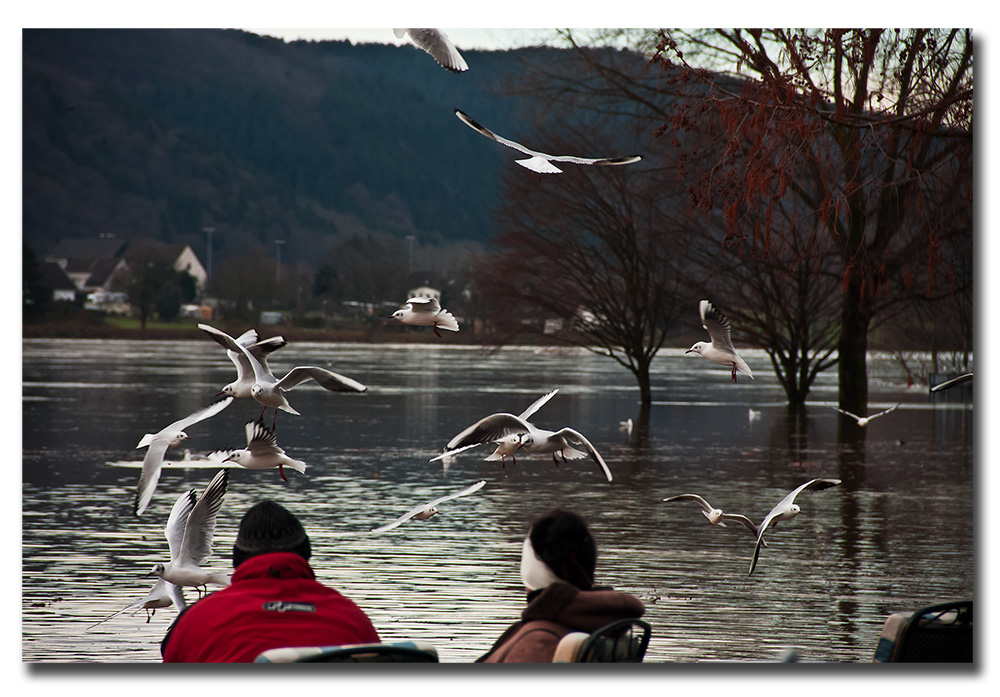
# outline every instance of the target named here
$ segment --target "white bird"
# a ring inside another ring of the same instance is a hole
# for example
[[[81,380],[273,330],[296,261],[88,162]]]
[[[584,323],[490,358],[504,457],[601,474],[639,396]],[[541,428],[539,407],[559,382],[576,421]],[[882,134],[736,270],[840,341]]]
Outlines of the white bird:
[[[832,405],[826,405],[839,412],[854,419],[859,427],[865,428],[871,420],[887,414],[893,411],[899,407],[901,403],[897,403],[895,406],[872,415],[865,417],[861,417],[849,411],[844,410]]]
[[[664,502],[681,501],[695,501],[701,508],[703,514],[713,526],[726,527],[725,521],[732,521],[740,523],[749,530],[756,537],[758,533],[758,527],[746,515],[724,513],[721,509],[713,507],[702,497],[696,494],[682,494],[663,499]],[[767,547],[767,543],[762,540],[763,547]]]
[[[633,430],[633,421],[630,417],[625,421],[619,422],[619,426],[620,430],[625,431],[629,435],[631,435]]]
[[[481,489],[485,484],[486,480],[481,480],[464,488],[459,491],[436,499],[428,503],[417,506],[412,509],[396,520],[388,524],[372,529],[372,533],[381,533],[395,528],[413,517],[419,520],[428,519],[439,512],[437,506],[442,503],[460,497],[465,496]]]
[[[753,408],[748,408],[748,422],[752,423],[753,422],[761,418],[761,411],[752,409]]]
[[[402,38],[406,36],[418,47],[433,57],[438,64],[450,71],[458,73],[468,70],[468,66],[463,57],[443,30],[431,28],[393,28],[394,33],[397,38]]]
[[[973,373],[969,372],[935,385],[928,390],[933,393],[952,388],[973,380]]]
[[[479,124],[461,110],[456,108],[455,112],[459,119],[481,134],[500,143],[530,156],[531,157],[514,161],[518,164],[540,174],[548,173],[553,174],[563,171],[551,163],[554,161],[585,165],[623,165],[638,162],[642,157],[635,156],[608,158],[587,158],[565,155],[552,155],[532,150],[514,141],[501,137]]]
[[[242,398],[251,397],[251,390],[255,380],[255,375],[250,361],[242,351],[235,351],[227,347],[228,343],[220,336],[221,332],[208,332],[211,337],[227,349],[227,355],[237,369],[237,379],[223,387],[218,394]],[[271,372],[266,360],[270,353],[287,345],[283,337],[278,336],[259,341],[256,330],[251,329],[233,341],[246,348],[248,352],[256,358],[266,372]]]
[[[695,352],[715,363],[732,367],[732,381],[737,382],[737,369],[754,379],[749,367],[745,362],[736,352],[731,339],[730,326],[729,320],[707,300],[702,299],[699,304],[699,309],[703,327],[708,331],[712,343],[697,342],[689,349],[685,353]]]
[[[168,448],[175,448],[188,437],[184,429],[220,412],[233,401],[233,397],[228,397],[171,424],[155,434],[145,434],[136,447],[149,447],[143,459],[142,470],[136,491],[134,506],[134,514],[138,516],[144,512],[150,502],[162,470],[164,456]]]
[[[121,614],[134,610],[145,609],[147,613],[147,623],[149,623],[156,610],[174,605],[181,611],[188,606],[181,588],[160,578],[153,586],[146,596],[141,599],[88,627],[89,630]]]
[[[607,465],[597,450],[584,436],[574,429],[566,427],[556,431],[540,429],[529,423],[524,415],[517,416],[507,413],[496,413],[480,420],[457,435],[446,446],[446,451],[452,451],[488,442],[499,443],[496,452],[484,459],[489,460],[501,459],[503,464],[507,455],[512,455],[521,449],[530,454],[551,454],[554,463],[558,466],[557,453],[564,461],[589,457],[601,467],[608,481],[612,481],[612,475]],[[555,390],[536,401],[525,413],[530,415],[555,394]],[[583,450],[574,447],[571,443],[579,444]]]
[[[753,573],[758,560],[764,533],[769,527],[773,528],[780,522],[788,521],[800,514],[801,508],[793,502],[798,494],[807,490],[821,490],[841,484],[841,479],[824,479],[818,478],[810,480],[793,490],[771,509],[758,528],[757,541],[748,575]]]
[[[264,406],[261,417],[269,406],[275,409],[275,421],[278,408],[299,416],[299,412],[290,406],[283,392],[292,389],[306,380],[313,379],[322,387],[330,391],[345,392],[365,392],[368,388],[361,383],[337,373],[315,366],[300,366],[293,368],[279,380],[258,361],[256,357],[227,334],[208,325],[198,324],[199,328],[208,333],[218,342],[229,350],[242,352],[249,362],[253,371],[255,382],[251,389],[251,396]]]
[[[439,327],[446,330],[459,332],[459,323],[450,312],[442,308],[437,298],[433,297],[413,297],[406,300],[406,307],[396,311],[390,316],[406,324],[418,326],[432,326],[435,334],[440,337]]]
[[[229,576],[221,572],[214,572],[200,568],[210,557],[217,517],[226,492],[229,469],[221,469],[210,482],[199,500],[194,490],[190,490],[179,497],[172,510],[165,528],[165,535],[168,541],[171,558],[167,564],[157,563],[149,574],[179,586],[192,586],[199,590],[209,584],[227,586],[230,582]]]
[[[287,482],[288,480],[283,471],[283,467],[287,466],[301,473],[305,473],[307,463],[289,458],[277,444],[275,432],[259,421],[249,421],[245,426],[247,445],[246,449],[239,449],[231,451],[224,461],[232,461],[248,469],[268,469],[278,467],[281,478]]]

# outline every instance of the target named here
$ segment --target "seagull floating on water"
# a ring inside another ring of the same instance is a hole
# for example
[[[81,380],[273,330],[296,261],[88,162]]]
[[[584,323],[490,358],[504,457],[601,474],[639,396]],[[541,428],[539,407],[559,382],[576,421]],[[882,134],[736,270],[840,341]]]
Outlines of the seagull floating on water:
[[[539,399],[518,417],[508,413],[498,413],[485,417],[461,432],[446,445],[446,454],[489,442],[497,443],[498,447],[486,460],[500,459],[504,465],[506,456],[510,455],[515,463],[514,454],[521,449],[530,454],[551,454],[554,463],[558,466],[557,454],[564,461],[589,457],[600,466],[608,481],[612,481],[612,474],[598,451],[580,432],[568,427],[553,431],[537,428],[526,420],[559,390],[554,390]],[[579,444],[584,450],[575,447],[570,443]],[[441,458],[445,454],[434,457],[432,461]]]
[[[481,480],[456,492],[436,499],[428,503],[415,507],[396,520],[388,524],[372,529],[371,533],[381,533],[395,528],[412,518],[423,520],[430,518],[439,512],[437,506],[444,502],[476,492],[486,484],[486,480]]]
[[[852,418],[856,421],[858,426],[864,428],[874,419],[887,414],[893,411],[899,407],[901,403],[897,403],[895,406],[875,414],[865,417],[861,417],[849,411],[844,410],[832,405],[827,405],[831,408],[843,414]]]
[[[289,458],[278,445],[274,430],[268,428],[260,420],[247,422],[245,426],[247,441],[247,448],[231,451],[224,461],[232,461],[248,469],[268,469],[278,467],[280,477],[287,482],[288,480],[282,469],[286,466],[304,474],[307,466],[305,462],[300,461]]]
[[[626,432],[629,435],[631,435],[633,430],[633,421],[630,417],[625,421],[619,422],[619,429]]]
[[[393,28],[394,33],[397,38],[407,37],[418,47],[433,57],[438,64],[450,71],[457,73],[467,71],[468,67],[467,63],[444,31],[436,28]]]
[[[758,534],[758,527],[746,515],[724,513],[721,509],[713,507],[702,497],[696,494],[688,493],[674,496],[663,499],[664,502],[681,501],[693,501],[701,507],[703,514],[713,526],[726,527],[725,521],[729,521],[738,522],[749,530],[756,538]],[[766,541],[765,543],[761,537],[762,546],[767,547]]]
[[[206,324],[198,324],[197,327],[208,333],[215,340],[229,350],[242,352],[249,362],[254,374],[255,381],[251,389],[251,396],[264,407],[261,418],[268,407],[275,408],[275,421],[278,408],[293,414],[300,415],[288,402],[283,392],[292,389],[306,380],[313,379],[322,387],[330,391],[345,392],[365,392],[368,387],[357,381],[317,366],[300,366],[293,368],[279,380],[251,353],[227,334]]]
[[[220,412],[232,402],[233,397],[227,397],[180,420],[176,421],[155,434],[145,434],[136,447],[149,447],[143,460],[142,471],[137,487],[134,505],[134,514],[138,516],[144,512],[150,502],[162,470],[164,456],[168,448],[175,448],[188,437],[184,429]]]
[[[736,352],[731,339],[730,324],[729,320],[707,300],[702,299],[698,305],[703,326],[708,331],[712,343],[697,342],[684,353],[696,352],[714,363],[732,367],[732,381],[737,382],[737,369],[753,379],[752,373],[749,367],[745,362]]]
[[[243,352],[230,349],[228,343],[220,337],[221,333],[208,332],[210,336],[227,349],[227,355],[234,364],[237,370],[237,379],[223,387],[218,394],[241,398],[251,397],[251,390],[256,380],[254,371],[249,360]],[[267,362],[267,357],[270,353],[287,345],[283,337],[278,336],[259,341],[256,330],[251,329],[233,341],[245,348],[261,365],[266,372],[271,372]]]
[[[771,509],[758,528],[757,542],[748,575],[753,573],[759,557],[764,534],[768,527],[774,528],[779,522],[788,521],[800,514],[801,508],[793,502],[798,494],[807,490],[818,491],[841,484],[841,479],[816,478],[803,484],[793,490]]]
[[[435,334],[440,337],[439,327],[450,331],[459,332],[459,323],[450,312],[442,308],[439,301],[436,297],[413,297],[406,300],[406,307],[396,311],[390,316],[406,324],[418,326],[432,326]]]
[[[146,622],[149,623],[156,610],[174,605],[180,610],[186,609],[187,605],[181,588],[161,578],[153,586],[146,596],[139,600],[90,626],[88,630],[110,620],[119,615],[134,610],[145,609],[147,616]]]
[[[149,575],[153,575],[178,586],[192,586],[198,589],[207,588],[207,584],[226,586],[231,582],[229,576],[221,572],[214,572],[200,568],[209,558],[213,541],[217,515],[221,507],[227,486],[229,469],[222,469],[216,474],[199,500],[194,490],[190,490],[179,497],[170,514],[165,529],[171,556],[169,563],[155,565]]]
[[[623,165],[638,162],[642,157],[635,156],[608,158],[587,158],[565,155],[552,155],[532,150],[514,141],[501,137],[478,123],[459,109],[454,110],[459,119],[481,134],[500,143],[530,156],[526,159],[514,160],[517,164],[540,174],[554,174],[563,172],[551,162],[566,162],[582,165]]]

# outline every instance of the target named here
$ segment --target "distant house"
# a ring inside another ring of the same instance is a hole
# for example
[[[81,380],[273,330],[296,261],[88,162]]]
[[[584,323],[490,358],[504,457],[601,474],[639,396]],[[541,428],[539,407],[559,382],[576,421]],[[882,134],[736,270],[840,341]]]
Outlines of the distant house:
[[[138,263],[163,262],[176,270],[186,272],[194,278],[199,291],[203,290],[207,279],[207,272],[189,245],[165,243],[146,238],[137,238],[127,242],[113,237],[95,238],[68,238],[61,240],[45,260],[58,265],[86,297],[85,308],[125,314],[130,311],[127,301],[127,290],[132,278],[132,270]]]
[[[60,265],[53,262],[43,262],[39,267],[40,276],[39,283],[50,292],[52,301],[75,302],[78,290],[77,286]]]
[[[423,297],[436,298],[440,304],[441,298],[441,291],[426,285],[414,288],[408,291],[407,298]]]

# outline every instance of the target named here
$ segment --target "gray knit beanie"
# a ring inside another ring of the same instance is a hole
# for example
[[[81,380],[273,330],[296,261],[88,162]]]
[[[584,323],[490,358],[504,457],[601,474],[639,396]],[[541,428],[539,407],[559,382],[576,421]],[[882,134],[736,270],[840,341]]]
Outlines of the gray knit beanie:
[[[274,552],[288,552],[295,553],[307,560],[311,557],[311,547],[309,539],[303,527],[297,518],[281,505],[269,500],[264,500],[251,507],[242,518],[236,540],[233,547],[233,568],[237,567],[248,558],[262,554]]]

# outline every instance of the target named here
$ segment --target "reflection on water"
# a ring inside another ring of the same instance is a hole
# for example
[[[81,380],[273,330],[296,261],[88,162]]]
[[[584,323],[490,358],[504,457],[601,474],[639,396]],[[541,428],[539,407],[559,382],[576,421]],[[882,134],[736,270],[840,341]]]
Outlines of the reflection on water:
[[[359,602],[386,641],[412,639],[435,644],[443,661],[470,661],[484,652],[524,607],[517,562],[528,519],[551,505],[572,508],[588,518],[599,546],[597,581],[641,597],[654,630],[646,661],[772,661],[781,649],[794,645],[806,661],[870,661],[883,621],[889,613],[973,595],[972,402],[930,399],[925,389],[907,389],[888,362],[872,360],[872,412],[902,401],[900,409],[872,423],[862,441],[838,445],[835,375],[822,376],[803,415],[787,414],[780,386],[762,368],[754,382],[732,384],[726,371],[677,351],[664,351],[654,364],[654,400],[647,422],[628,435],[619,422],[639,419],[638,392],[629,374],[612,361],[577,350],[506,349],[495,355],[443,343],[434,346],[293,344],[271,356],[276,374],[300,363],[325,366],[370,385],[364,395],[332,394],[306,382],[288,395],[302,416],[278,415],[278,442],[291,456],[309,463],[306,476],[289,470],[287,485],[272,471],[233,470],[209,567],[226,569],[240,516],[254,501],[272,497],[298,514],[311,537],[317,578]],[[137,519],[130,512],[138,470],[120,464],[141,459],[138,438],[212,402],[218,389],[232,379],[233,366],[214,342],[26,340],[23,344],[23,660],[31,661],[158,662],[158,645],[176,610],[123,614],[88,631],[89,626],[145,595],[155,579],[143,576],[168,554],[162,528],[174,499],[188,488],[204,488],[214,468],[166,468],[148,512]],[[532,418],[540,428],[575,427],[601,451],[616,478],[609,484],[589,459],[555,465],[547,456],[518,458],[515,465],[483,461],[485,447],[458,456],[445,465],[428,462],[450,438],[478,418],[497,411],[519,412],[553,387],[561,391]],[[697,492],[722,509],[760,519],[792,488],[813,477],[838,477],[843,485],[798,498],[804,514],[771,532],[754,576],[747,576],[754,540],[744,527],[711,527],[693,504],[664,504],[663,497]],[[189,430],[189,448],[202,452],[243,446],[243,424],[260,413],[254,403],[243,400]],[[414,507],[479,479],[488,480],[481,492],[443,504],[440,515],[375,536],[368,531]],[[766,366],[764,354],[744,351],[752,366]]]

